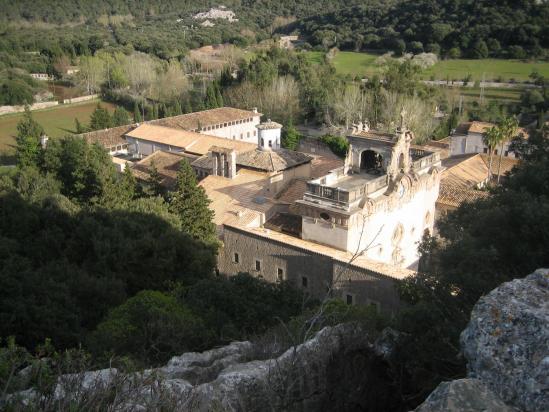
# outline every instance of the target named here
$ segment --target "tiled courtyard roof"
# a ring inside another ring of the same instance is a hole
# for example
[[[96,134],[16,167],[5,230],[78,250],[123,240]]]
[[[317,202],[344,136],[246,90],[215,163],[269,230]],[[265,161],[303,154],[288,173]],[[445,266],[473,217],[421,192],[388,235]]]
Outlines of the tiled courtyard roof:
[[[256,150],[250,151],[238,154],[237,159],[237,164],[246,167],[269,172],[275,172],[285,170],[309,162],[314,158],[306,154],[298,152],[282,149],[275,151],[263,151],[258,149]]]

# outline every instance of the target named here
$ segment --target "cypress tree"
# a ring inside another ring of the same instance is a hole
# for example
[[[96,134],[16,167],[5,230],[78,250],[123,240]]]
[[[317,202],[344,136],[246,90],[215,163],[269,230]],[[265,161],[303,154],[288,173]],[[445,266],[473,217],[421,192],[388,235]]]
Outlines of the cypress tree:
[[[176,101],[173,110],[173,115],[175,115],[175,116],[183,114],[181,105],[179,101]]]
[[[95,130],[106,129],[112,127],[113,120],[111,116],[108,111],[99,104],[98,104],[96,108],[92,114],[90,120],[90,129]]]
[[[184,113],[191,113],[193,112],[193,108],[190,99],[187,99],[185,100]]]
[[[141,112],[139,106],[137,102],[134,102],[134,111],[133,109],[134,115],[134,121],[137,123],[141,123],[143,120]]]
[[[210,109],[218,107],[217,105],[217,101],[216,92],[214,86],[211,84],[207,86],[206,92],[205,105],[206,109]]]
[[[113,124],[114,126],[118,126],[125,125],[131,123],[131,120],[129,114],[125,109],[121,107],[117,107],[114,112],[113,117]]]
[[[22,120],[17,124],[16,147],[16,158],[18,167],[22,168],[30,166],[38,166],[41,152],[40,143],[40,138],[44,133],[43,127],[33,119],[31,112],[27,105]]]
[[[168,109],[166,105],[167,104],[162,103],[159,108],[159,118],[163,118],[168,117]]]
[[[186,160],[182,161],[177,175],[176,188],[171,194],[170,205],[170,210],[179,216],[182,226],[182,230],[188,233],[195,238],[203,241],[209,243],[216,241],[216,229],[213,221],[214,213],[209,208],[210,201],[202,187],[197,185],[197,180],[194,171]]]
[[[153,159],[149,168],[149,177],[147,180],[147,186],[146,193],[151,197],[164,196],[165,192],[164,188],[161,183],[162,181],[162,177],[159,173],[154,161]]]
[[[223,99],[220,85],[218,81],[215,81],[214,84],[216,95],[216,99],[217,107],[222,107],[224,106],[224,102]]]
[[[75,128],[76,134],[81,134],[85,132],[85,128],[84,127],[80,122],[78,118],[75,118]]]

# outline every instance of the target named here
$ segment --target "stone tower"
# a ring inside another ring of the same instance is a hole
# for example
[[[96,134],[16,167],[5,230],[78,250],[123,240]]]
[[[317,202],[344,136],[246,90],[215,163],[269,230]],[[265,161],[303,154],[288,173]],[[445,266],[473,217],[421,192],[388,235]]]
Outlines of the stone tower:
[[[281,133],[282,125],[278,123],[272,121],[268,118],[267,122],[262,123],[256,126],[258,130],[258,149],[266,151],[278,150],[282,146],[280,145],[281,139]]]

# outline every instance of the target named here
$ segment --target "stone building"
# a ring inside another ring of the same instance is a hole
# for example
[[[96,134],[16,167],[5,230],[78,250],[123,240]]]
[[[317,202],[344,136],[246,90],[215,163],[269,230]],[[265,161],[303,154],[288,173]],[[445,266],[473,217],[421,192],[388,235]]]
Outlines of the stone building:
[[[302,216],[302,238],[353,253],[358,251],[371,259],[403,267],[413,266],[418,261],[417,246],[426,230],[432,232],[434,223],[435,205],[439,190],[441,166],[439,153],[409,147],[414,135],[402,124],[394,135],[365,130],[349,137],[350,146],[345,166],[308,183],[303,199],[296,202],[294,212]]]
[[[471,122],[461,123],[450,137],[450,155],[453,156],[476,153],[488,153],[488,147],[484,142],[483,134],[496,125],[492,123],[476,121]],[[511,142],[505,142],[503,146],[504,157],[516,158],[515,153],[510,150],[510,146]],[[517,135],[522,135],[528,138],[528,132],[522,128],[518,128]],[[501,148],[497,146],[494,150],[495,155],[498,155]]]

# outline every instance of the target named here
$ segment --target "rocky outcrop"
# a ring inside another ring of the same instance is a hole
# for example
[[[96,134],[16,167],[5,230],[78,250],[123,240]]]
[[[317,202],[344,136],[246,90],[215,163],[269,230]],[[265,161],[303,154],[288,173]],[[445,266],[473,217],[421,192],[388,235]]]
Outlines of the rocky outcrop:
[[[472,310],[470,322],[461,335],[461,347],[467,361],[468,379],[441,383],[428,398],[416,411],[423,412],[448,411],[469,411],[473,412],[517,410],[537,412],[549,411],[549,270],[541,269],[523,279],[517,279],[503,284],[480,299]]]
[[[511,412],[516,410],[508,406],[481,381],[476,379],[461,379],[453,381],[441,383],[429,396],[424,403],[417,408],[416,412],[467,411],[470,412]]]
[[[311,339],[287,350],[279,356],[265,359],[262,349],[249,342],[236,342],[224,347],[200,353],[188,353],[172,358],[166,366],[125,376],[113,369],[60,376],[50,399],[45,399],[34,390],[21,392],[12,396],[28,406],[30,402],[50,403],[56,407],[67,402],[80,404],[94,398],[95,406],[113,393],[118,393],[114,403],[106,405],[110,410],[123,411],[168,410],[201,411],[254,411],[383,410],[388,405],[396,406],[392,381],[384,358],[390,354],[392,344],[398,335],[395,331],[388,329],[373,344],[363,329],[355,324],[345,324],[322,329]]]
[[[549,411],[549,270],[545,269],[536,272],[523,279],[517,279],[503,284],[479,300],[472,311],[470,323],[461,335],[462,350],[467,360],[468,375],[481,380],[507,403],[526,411]]]

